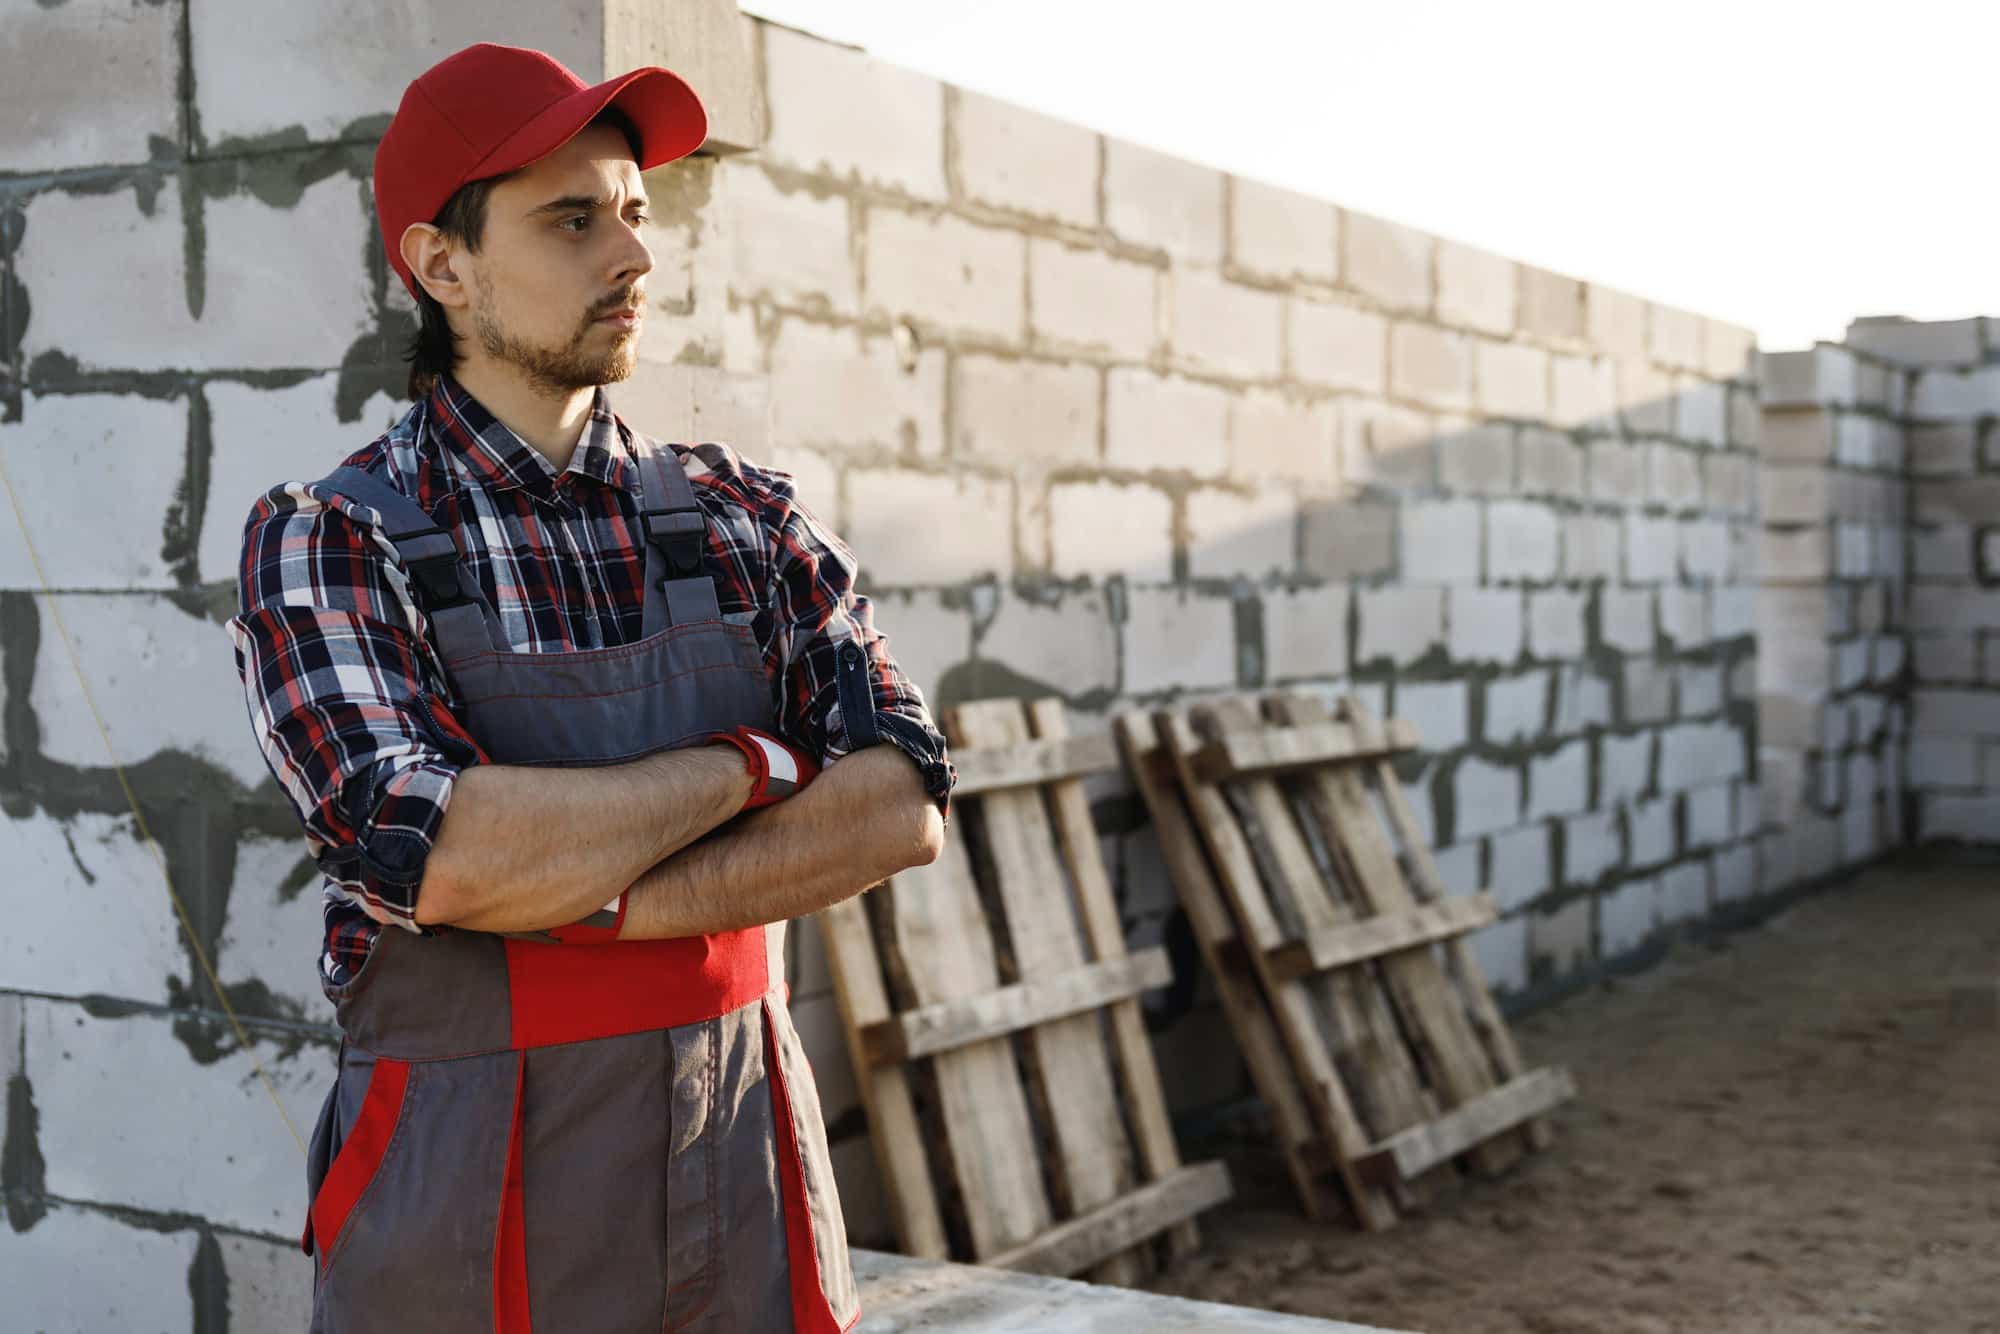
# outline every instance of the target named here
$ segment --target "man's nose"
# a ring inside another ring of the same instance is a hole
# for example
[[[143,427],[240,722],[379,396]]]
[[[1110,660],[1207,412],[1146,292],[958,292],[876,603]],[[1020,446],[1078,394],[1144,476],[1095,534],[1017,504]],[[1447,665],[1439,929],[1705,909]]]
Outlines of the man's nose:
[[[643,236],[643,226],[621,228],[622,235],[615,261],[614,282],[628,283],[649,273],[654,266],[652,253]]]

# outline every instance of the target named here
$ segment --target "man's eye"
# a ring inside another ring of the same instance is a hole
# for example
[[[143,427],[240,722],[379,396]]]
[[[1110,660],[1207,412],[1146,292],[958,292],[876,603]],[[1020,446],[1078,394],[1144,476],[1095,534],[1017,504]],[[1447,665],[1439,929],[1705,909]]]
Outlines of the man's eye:
[[[558,222],[559,227],[567,228],[573,223],[583,224],[574,230],[580,231],[587,228],[589,221],[588,215],[577,215]]]
[[[632,216],[632,221],[636,224],[643,224],[651,222],[653,220],[650,214],[639,213]]]

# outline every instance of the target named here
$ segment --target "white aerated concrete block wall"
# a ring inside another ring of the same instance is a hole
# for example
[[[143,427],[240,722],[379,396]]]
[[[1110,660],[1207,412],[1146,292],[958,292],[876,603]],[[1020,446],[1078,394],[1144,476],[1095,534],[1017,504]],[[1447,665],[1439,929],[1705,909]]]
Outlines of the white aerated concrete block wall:
[[[1502,995],[1525,1004],[1654,953],[1688,921],[1897,842],[1905,773],[1921,837],[1979,837],[2000,775],[2000,550],[1992,324],[1878,331],[1773,364],[1765,415],[1748,332],[1066,124],[768,23],[745,21],[750,87],[724,90],[769,120],[762,147],[656,172],[645,364],[612,398],[658,437],[722,439],[794,475],[801,497],[851,541],[893,651],[940,709],[990,694],[1063,697],[1082,731],[1104,730],[1119,709],[1276,685],[1355,695],[1423,729],[1400,774],[1453,890],[1490,889],[1504,917],[1472,942]],[[0,864],[26,884],[26,913],[0,952],[0,1068],[8,1082],[0,1284],[41,1325],[275,1328],[298,1324],[310,1265],[294,1251],[302,1180],[283,1116],[305,1130],[331,1067],[331,1015],[314,982],[318,888],[293,821],[251,745],[225,640],[241,520],[261,488],[324,471],[398,414],[411,306],[378,257],[368,177],[374,144],[406,80],[457,44],[471,15],[365,2],[339,19],[246,7],[2,1],[33,59],[0,136],[0,450],[28,521],[0,520]],[[868,1241],[889,1233],[820,943],[810,925],[791,933],[793,996],[819,1075],[851,1225]],[[1117,774],[1090,787],[1131,939],[1173,939],[1177,908],[1140,801]],[[483,36],[547,48],[589,78],[662,56],[624,50],[602,6],[578,1],[479,25]],[[1206,1003],[1161,1019],[1160,1056],[1177,1109],[1247,1094],[1248,1080],[1213,1068],[1223,1021]],[[118,1280],[81,1295],[48,1279],[78,1254],[117,1258]],[[223,1022],[197,944],[251,1033],[247,1052]],[[56,618],[76,645],[106,732],[85,705]],[[152,841],[131,816],[111,762],[127,766]]]

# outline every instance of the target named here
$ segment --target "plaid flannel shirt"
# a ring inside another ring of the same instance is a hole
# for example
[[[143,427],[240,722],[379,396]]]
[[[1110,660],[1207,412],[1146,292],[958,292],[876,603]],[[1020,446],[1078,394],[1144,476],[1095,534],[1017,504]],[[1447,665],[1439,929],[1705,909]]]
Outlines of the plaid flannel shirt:
[[[255,732],[268,765],[296,811],[325,882],[324,975],[337,986],[364,962],[380,928],[359,904],[365,899],[411,931],[424,864],[444,818],[458,772],[475,761],[466,738],[453,732],[456,699],[392,546],[347,502],[309,483],[286,482],[259,498],[246,521],[239,578],[240,612],[228,625]],[[578,448],[561,474],[447,376],[440,377],[426,404],[344,462],[386,478],[458,538],[461,554],[519,653],[603,649],[642,638],[644,547],[632,490],[637,473],[627,428],[599,390]],[[836,690],[836,661],[841,646],[856,642],[868,654],[879,738],[910,755],[942,810],[955,776],[918,688],[897,667],[873,622],[869,600],[854,591],[855,557],[797,498],[788,475],[748,464],[725,444],[671,445],[682,458],[709,527],[705,560],[723,614],[747,613],[773,686],[777,731],[825,763],[851,750]]]

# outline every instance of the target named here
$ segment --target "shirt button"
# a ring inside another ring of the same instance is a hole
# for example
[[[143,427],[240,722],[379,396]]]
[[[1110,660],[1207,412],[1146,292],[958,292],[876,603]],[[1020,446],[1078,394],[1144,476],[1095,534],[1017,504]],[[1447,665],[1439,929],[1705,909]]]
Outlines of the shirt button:
[[[841,654],[842,660],[849,665],[857,665],[861,661],[862,653],[857,645],[850,643],[842,647]]]

